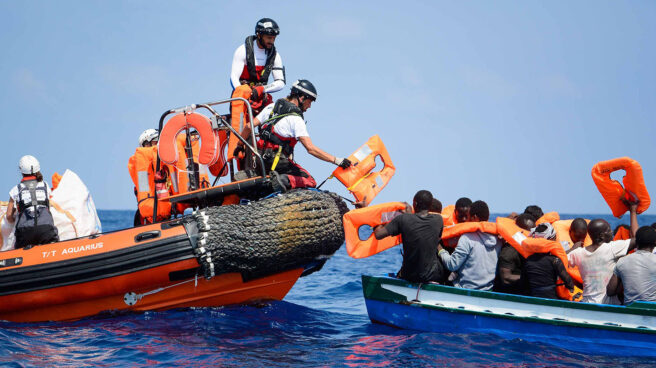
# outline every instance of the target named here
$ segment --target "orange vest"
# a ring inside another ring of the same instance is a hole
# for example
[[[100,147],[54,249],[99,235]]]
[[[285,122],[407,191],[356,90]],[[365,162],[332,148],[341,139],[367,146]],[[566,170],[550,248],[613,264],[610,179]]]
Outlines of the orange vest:
[[[522,229],[515,224],[514,220],[507,218],[497,217],[497,229],[500,236],[518,251],[522,257],[526,258],[535,253],[549,253],[559,258],[563,263],[570,276],[577,282],[582,283],[582,279],[577,267],[570,267],[567,256],[563,247],[559,242],[540,238],[534,238],[528,237],[528,231]],[[573,295],[581,290],[576,288],[573,294],[563,285],[559,285],[557,289],[558,296],[563,299],[572,300]]]
[[[240,134],[245,124],[249,124],[249,117],[247,105],[242,101],[231,101],[231,126]],[[250,86],[246,84],[236,87],[232,94],[231,98],[236,98],[240,97],[249,100],[253,91]],[[239,140],[238,138],[234,136],[231,131],[228,146],[228,155],[227,160],[229,161],[235,158],[233,154]]]
[[[155,176],[155,168],[157,157],[157,147],[138,147],[134,155],[130,157],[128,164],[128,169],[136,190],[139,211],[142,218],[148,223],[153,223],[154,198],[156,189]],[[169,192],[165,185],[157,191],[158,200],[157,209],[157,221],[168,220],[171,216],[171,204],[165,198],[169,197]],[[168,167],[164,169],[168,171]]]
[[[628,157],[623,157],[597,163],[593,166],[591,174],[594,181],[598,189],[611,209],[614,216],[620,218],[629,208],[622,202],[622,198],[631,199],[631,195],[626,192],[629,191],[636,195],[640,202],[637,209],[638,214],[643,212],[649,208],[650,202],[650,197],[645,185],[642,172],[642,168],[638,162]],[[610,178],[611,173],[619,170],[625,170],[626,174],[623,179],[623,186],[617,181]]]
[[[445,226],[443,232],[442,237],[443,245],[453,248],[457,246],[457,241],[462,234],[479,231],[496,235],[498,234],[497,229],[497,224],[493,222],[486,222],[466,222]]]
[[[558,213],[558,212],[553,211],[555,212],[550,212],[545,214],[536,221],[536,225],[538,225],[547,222],[551,224],[552,224],[556,221],[560,220],[560,217]]]
[[[568,220],[559,220],[552,223],[553,226],[556,232],[556,241],[563,243],[563,242],[567,243],[569,247],[573,246],[573,242],[570,236],[569,232],[573,218]],[[583,243],[583,246],[587,246],[593,243],[591,239],[586,233],[586,237]],[[591,221],[586,219],[586,223]]]
[[[623,226],[621,227],[620,227],[614,237],[614,240],[626,240],[631,239],[631,233],[630,228],[627,228]]]
[[[405,204],[401,202],[391,202],[352,210],[346,213],[343,217],[343,223],[345,235],[346,248],[349,255],[354,258],[365,258],[390,248],[401,243],[401,236],[387,237],[378,241],[372,232],[367,239],[362,239],[359,234],[359,231],[362,226],[367,225],[373,229],[375,226],[389,223],[401,211],[405,210]]]
[[[444,227],[452,225],[455,225],[457,220],[455,214],[455,205],[449,205],[444,208],[443,209],[441,213],[443,218],[444,223]]]
[[[352,164],[352,166],[346,169],[339,167],[333,171],[332,175],[338,179],[355,197],[357,201],[364,201],[366,205],[371,202],[376,195],[385,187],[395,172],[395,168],[389,155],[382,141],[377,134],[372,137],[362,146],[358,150],[348,157]],[[380,157],[383,162],[384,166],[380,171],[372,172],[376,165],[376,157]]]

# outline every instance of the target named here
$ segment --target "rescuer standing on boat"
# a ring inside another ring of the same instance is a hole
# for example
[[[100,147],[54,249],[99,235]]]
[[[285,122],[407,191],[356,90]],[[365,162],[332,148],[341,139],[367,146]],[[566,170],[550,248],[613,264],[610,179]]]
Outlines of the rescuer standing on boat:
[[[310,174],[293,160],[293,153],[294,147],[298,141],[305,147],[308,153],[324,161],[333,163],[343,168],[351,167],[351,162],[347,159],[334,156],[325,152],[313,144],[306,127],[303,114],[317,98],[317,92],[314,86],[310,81],[302,79],[295,82],[292,86],[290,94],[285,98],[277,100],[275,104],[268,105],[254,120],[254,126],[260,126],[260,137],[257,143],[257,147],[263,158],[267,173],[275,171],[280,182],[274,181],[274,190],[281,190],[316,186],[316,182]],[[250,133],[250,128],[247,124],[242,132],[242,137],[248,137]]]
[[[19,168],[23,177],[20,183],[12,188],[9,193],[10,198],[7,210],[7,220],[11,223],[15,223],[15,249],[33,245],[48,244],[59,240],[58,235],[49,206],[50,188],[40,172],[40,165],[37,159],[29,154],[19,159]]]
[[[261,18],[255,26],[255,34],[247,37],[244,44],[240,45],[236,50],[233,57],[230,79],[233,90],[233,97],[244,97],[244,90],[248,91],[245,97],[250,100],[252,107],[256,114],[265,106],[273,101],[270,93],[277,92],[285,86],[285,74],[281,58],[274,45],[276,37],[280,34],[280,30],[276,22],[269,18]],[[267,84],[270,75],[274,76],[272,84]],[[242,85],[249,87],[237,88]]]

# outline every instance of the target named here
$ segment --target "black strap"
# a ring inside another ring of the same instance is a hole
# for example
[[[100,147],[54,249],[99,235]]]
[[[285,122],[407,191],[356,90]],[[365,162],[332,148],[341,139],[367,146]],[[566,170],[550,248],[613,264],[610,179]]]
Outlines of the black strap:
[[[248,82],[255,83],[261,82],[266,83],[272,70],[276,55],[276,50],[274,45],[271,49],[266,49],[265,52],[267,56],[263,71],[258,75],[256,69],[254,53],[254,42],[256,42],[256,36],[252,35],[247,37],[245,41],[246,55],[246,65],[249,76]]]

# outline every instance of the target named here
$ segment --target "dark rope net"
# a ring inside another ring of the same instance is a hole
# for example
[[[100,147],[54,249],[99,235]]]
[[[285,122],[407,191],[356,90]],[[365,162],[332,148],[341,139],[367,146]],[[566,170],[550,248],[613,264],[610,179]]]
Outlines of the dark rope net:
[[[240,272],[245,279],[251,279],[295,268],[303,267],[319,260],[326,259],[336,252],[344,242],[342,217],[349,209],[340,197],[331,193],[312,190],[293,190],[284,194],[243,205],[230,205],[206,208],[203,213],[195,215],[205,244],[195,249],[199,262],[206,277],[229,272]]]

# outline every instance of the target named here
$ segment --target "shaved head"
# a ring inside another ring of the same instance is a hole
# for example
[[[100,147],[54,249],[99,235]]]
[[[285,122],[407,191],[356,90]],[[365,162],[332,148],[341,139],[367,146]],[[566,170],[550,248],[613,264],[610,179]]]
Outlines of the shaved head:
[[[571,239],[574,243],[584,241],[588,230],[588,225],[584,218],[577,218],[572,221],[569,231],[569,234]]]
[[[611,241],[613,236],[611,227],[609,223],[605,220],[601,219],[593,219],[588,225],[588,233],[595,244],[596,243],[603,243]]]

